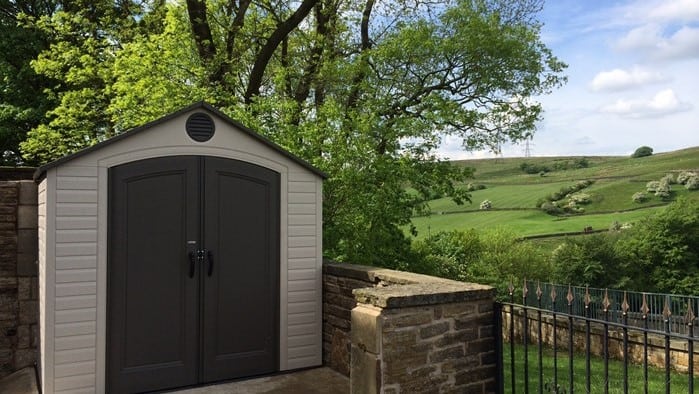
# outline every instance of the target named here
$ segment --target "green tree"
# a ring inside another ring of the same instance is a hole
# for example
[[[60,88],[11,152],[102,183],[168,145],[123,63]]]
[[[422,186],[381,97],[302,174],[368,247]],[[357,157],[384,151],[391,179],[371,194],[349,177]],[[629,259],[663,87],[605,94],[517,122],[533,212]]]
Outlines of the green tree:
[[[683,198],[679,198],[664,210],[643,220],[631,229],[628,237],[618,241],[617,250],[624,262],[623,270],[629,278],[628,288],[640,291],[653,291],[680,294],[697,294],[699,287],[699,202]]]
[[[642,146],[638,148],[637,148],[631,156],[633,158],[638,158],[642,157],[651,156],[653,153],[653,149],[650,147],[646,146]]]
[[[59,103],[47,113],[47,120],[28,132],[28,137],[20,146],[26,161],[45,162],[70,153],[115,135],[118,131],[106,112],[113,96],[111,85],[114,81],[114,61],[122,46],[152,28],[152,20],[160,17],[161,1],[150,3],[146,1],[79,1],[64,2],[56,12],[38,17],[25,16],[26,25],[52,38],[50,46],[41,52],[32,63],[35,72],[54,81],[54,86],[50,87],[50,93]]]
[[[164,114],[191,101],[204,99],[330,174],[324,186],[324,247],[328,257],[397,267],[405,261],[410,243],[401,230],[415,211],[426,211],[425,197],[436,194],[453,197],[457,202],[469,201],[467,192],[458,186],[471,172],[436,158],[435,151],[445,136],[460,136],[465,149],[482,149],[530,137],[542,108],[532,98],[557,87],[566,80],[561,75],[564,66],[540,40],[536,14],[542,6],[540,0],[459,0],[438,4],[366,0],[360,3],[337,0],[271,1],[213,1],[166,2],[155,18],[148,15],[159,7],[130,7],[127,13],[118,3],[99,3],[102,17],[92,17],[83,9],[61,11],[58,17],[40,20],[36,25],[57,33],[55,43],[34,62],[38,72],[59,79],[66,90],[61,96],[61,104],[51,112],[51,120],[34,129],[22,149],[28,159],[50,160]],[[135,30],[149,19],[157,22]],[[89,39],[72,40],[78,34]]]
[[[0,165],[35,164],[22,161],[19,146],[20,142],[24,140],[28,131],[39,125],[44,119],[44,115],[55,103],[51,96],[43,91],[51,84],[50,79],[35,73],[30,63],[42,51],[48,48],[50,38],[45,33],[22,24],[23,18],[31,17],[35,18],[44,15],[51,15],[57,6],[55,1],[16,1],[0,0],[0,72]]]

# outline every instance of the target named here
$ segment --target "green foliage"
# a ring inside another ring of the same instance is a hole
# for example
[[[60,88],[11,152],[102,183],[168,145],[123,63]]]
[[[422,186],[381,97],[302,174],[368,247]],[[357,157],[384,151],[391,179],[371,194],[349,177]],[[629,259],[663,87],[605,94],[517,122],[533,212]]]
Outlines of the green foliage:
[[[661,185],[659,181],[649,181],[646,185],[646,191],[650,193],[654,193],[658,191],[661,187]]]
[[[231,1],[188,2],[189,7],[201,7],[208,19],[193,18],[184,2],[86,2],[82,0],[65,5],[55,13],[27,19],[27,25],[51,36],[51,45],[43,49],[32,64],[37,74],[55,81],[49,90],[57,102],[21,145],[25,159],[44,163],[154,119],[193,101],[205,100],[331,175],[324,185],[324,253],[336,259],[395,267],[410,259],[410,246],[401,226],[408,226],[412,215],[427,212],[429,197],[448,196],[459,204],[470,201],[467,189],[460,187],[473,172],[438,159],[434,152],[446,135],[461,138],[465,149],[481,149],[528,138],[541,116],[541,106],[531,98],[548,92],[566,82],[561,73],[565,67],[540,40],[540,27],[535,18],[540,5],[536,2],[459,1],[434,7],[422,3],[414,7],[395,0],[372,10],[373,0],[365,4],[347,3],[339,7],[317,1],[312,12],[308,2],[252,2],[246,9]],[[365,30],[356,18],[367,7]],[[494,123],[506,132],[492,132]]]
[[[614,232],[580,237],[568,238],[553,251],[551,258],[554,269],[554,281],[579,285],[590,285],[642,291],[681,294],[696,294],[699,290],[699,266],[697,262],[699,258],[699,202],[680,198],[667,207],[653,215],[641,220],[634,226],[616,224],[613,228]]]
[[[519,167],[524,173],[530,174],[534,174],[538,173],[542,176],[547,173],[554,171],[565,171],[573,169],[589,168],[589,162],[587,158],[581,157],[583,158],[576,158],[572,160],[556,160],[550,163],[522,162]]]
[[[72,2],[52,14],[26,19],[26,25],[51,37],[51,45],[40,53],[31,64],[35,72],[56,82],[49,90],[59,103],[47,113],[47,120],[28,132],[27,139],[20,144],[23,156],[28,161],[43,163],[94,144],[120,132],[108,116],[108,108],[114,93],[110,88],[115,79],[114,64],[121,47],[140,34],[147,32],[149,18],[158,14],[154,11],[144,17],[148,5],[144,2],[81,1]]]
[[[572,213],[577,214],[585,212],[583,208],[576,205],[580,204],[588,204],[591,200],[591,195],[587,193],[579,193],[577,192],[588,187],[593,184],[593,180],[581,180],[572,185],[562,187],[557,191],[537,201],[537,207],[541,209],[548,214],[553,215],[558,215],[564,213]],[[560,202],[568,197],[568,204],[561,204]]]
[[[648,196],[646,193],[642,192],[636,192],[638,193],[634,193],[632,197],[632,201],[636,203],[642,203],[648,200]]]
[[[524,172],[528,174],[546,173],[552,170],[548,167],[549,166],[524,162],[520,164],[520,169]]]
[[[625,262],[624,270],[631,279],[628,287],[640,291],[653,291],[680,294],[696,294],[699,290],[699,225],[699,202],[680,198],[665,209],[641,221],[629,231],[629,237],[620,240],[617,250]]]
[[[671,173],[669,173],[667,174],[661,178],[660,182],[662,183],[663,182],[667,183],[668,185],[672,185],[677,183],[675,176]]]
[[[680,184],[686,184],[687,181],[692,177],[696,177],[697,175],[696,173],[687,171],[683,171],[679,173],[676,179],[676,182]]]
[[[699,175],[694,175],[689,177],[685,182],[685,188],[688,190],[699,190]]]
[[[618,236],[606,234],[594,234],[580,237],[568,238],[552,252],[551,259],[553,267],[553,281],[559,283],[566,283],[578,285],[588,285],[596,287],[614,287],[619,284],[622,274],[618,268],[620,263],[614,246]]]
[[[458,280],[481,283],[496,286],[501,294],[505,294],[508,283],[513,278],[524,278],[536,280],[545,280],[549,278],[550,266],[544,253],[531,243],[521,241],[510,231],[499,228],[483,232],[472,230],[463,232],[457,231],[441,232],[413,243],[414,263],[408,267],[414,271]]]
[[[633,158],[637,158],[651,156],[653,153],[653,149],[650,147],[646,146],[642,146],[638,148],[637,148],[631,156]]]
[[[46,33],[23,24],[23,18],[40,16],[52,13],[57,5],[54,1],[30,2],[5,2],[0,2],[0,82],[0,165],[33,165],[38,163],[22,159],[19,144],[26,138],[27,132],[44,121],[44,115],[55,103],[55,98],[43,90],[53,83],[50,79],[35,73],[31,66],[31,61],[36,58],[41,51],[48,48],[50,36]]]

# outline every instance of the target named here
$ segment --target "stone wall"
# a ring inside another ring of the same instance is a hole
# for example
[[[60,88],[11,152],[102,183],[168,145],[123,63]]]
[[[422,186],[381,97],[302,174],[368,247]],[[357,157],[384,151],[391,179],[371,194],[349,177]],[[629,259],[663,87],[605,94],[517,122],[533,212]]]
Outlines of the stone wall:
[[[496,363],[494,319],[493,310],[495,291],[491,287],[453,281],[422,275],[348,264],[326,263],[324,267],[324,351],[327,365],[351,377],[351,393],[484,393],[496,391]]]
[[[37,186],[32,180],[0,180],[0,377],[5,376],[14,371],[34,364],[37,358],[36,352],[38,333],[38,290],[36,261],[37,257]],[[0,170],[0,179],[16,179],[20,177],[32,177],[28,170],[23,172],[12,171],[8,177],[5,171]]]
[[[514,325],[514,333],[515,341],[521,343],[523,339],[523,331],[524,311],[518,307],[514,309],[514,319],[512,324],[508,306],[502,311],[503,325],[502,331],[504,340],[510,342],[510,327]],[[649,333],[647,340],[648,348],[648,364],[660,368],[665,368],[665,339],[664,335]],[[671,338],[670,345],[670,362],[673,369],[682,372],[688,372],[688,341]],[[634,363],[639,364],[643,363],[644,354],[643,333],[640,329],[628,329],[629,360]],[[618,360],[623,360],[623,332],[621,328],[614,326],[609,326],[608,335],[608,347],[609,357]],[[602,324],[592,323],[590,327],[590,350],[592,355],[603,356],[603,348],[604,328]],[[556,339],[558,348],[567,351],[569,340],[569,318],[562,316],[556,315]],[[586,327],[583,320],[573,319],[573,348],[580,353],[586,350]],[[553,316],[549,314],[543,314],[541,331],[544,345],[548,347],[553,347]],[[539,339],[539,325],[536,312],[528,311],[528,341],[530,345],[537,346]],[[694,360],[699,360],[699,345],[695,341],[694,350]],[[695,374],[699,374],[699,362],[695,362],[694,367]]]

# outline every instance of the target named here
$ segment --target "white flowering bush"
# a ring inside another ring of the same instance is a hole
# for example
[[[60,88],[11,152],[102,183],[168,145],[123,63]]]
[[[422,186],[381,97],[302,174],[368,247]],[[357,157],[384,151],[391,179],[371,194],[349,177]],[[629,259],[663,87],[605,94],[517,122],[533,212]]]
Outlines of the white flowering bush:
[[[666,182],[671,185],[677,183],[676,179],[674,175],[670,173],[668,173],[662,178],[661,178],[660,182]]]
[[[676,181],[677,183],[682,184],[686,184],[689,178],[699,176],[699,174],[693,172],[687,171],[683,171],[677,176]]]
[[[698,190],[699,188],[699,175],[695,175],[688,178],[685,183],[685,188],[688,190]]]
[[[636,192],[638,193],[634,193],[632,197],[632,201],[638,203],[642,203],[648,200],[648,196],[646,193],[642,192]]]
[[[591,195],[587,193],[576,193],[569,196],[569,200],[571,203],[578,204],[587,204],[591,202]]]
[[[651,181],[646,184],[646,191],[650,193],[655,193],[660,187],[660,182],[658,181]]]

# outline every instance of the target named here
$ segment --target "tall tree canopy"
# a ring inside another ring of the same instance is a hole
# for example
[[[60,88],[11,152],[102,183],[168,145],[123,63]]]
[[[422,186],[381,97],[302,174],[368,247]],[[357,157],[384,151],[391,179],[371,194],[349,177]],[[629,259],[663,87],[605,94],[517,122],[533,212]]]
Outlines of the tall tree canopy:
[[[27,131],[39,125],[44,119],[44,114],[55,104],[51,96],[43,90],[50,85],[49,79],[33,71],[30,62],[42,51],[49,47],[49,37],[39,30],[22,25],[23,19],[53,14],[57,4],[52,1],[20,1],[0,0],[0,62],[0,165],[16,165],[22,163],[19,147],[19,143],[26,138]]]
[[[51,91],[59,102],[21,145],[26,160],[47,161],[143,123],[196,100],[207,100],[330,174],[324,188],[325,252],[331,257],[392,266],[405,259],[408,242],[401,229],[430,195],[448,195],[461,202],[469,197],[458,185],[470,173],[436,158],[435,151],[445,136],[461,137],[465,149],[495,148],[504,142],[529,138],[542,111],[535,98],[564,83],[563,65],[541,41],[536,14],[541,8],[541,0],[362,0],[303,0],[293,2],[272,0],[188,0],[179,2],[118,0],[81,3],[31,20],[30,26],[53,38],[32,64],[36,73],[56,81]]]

